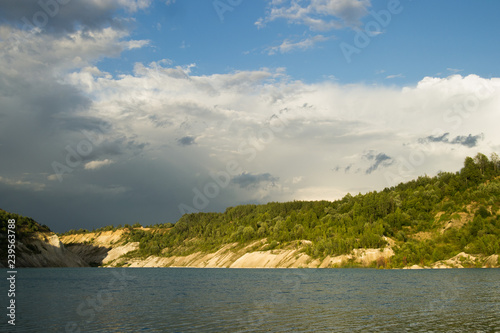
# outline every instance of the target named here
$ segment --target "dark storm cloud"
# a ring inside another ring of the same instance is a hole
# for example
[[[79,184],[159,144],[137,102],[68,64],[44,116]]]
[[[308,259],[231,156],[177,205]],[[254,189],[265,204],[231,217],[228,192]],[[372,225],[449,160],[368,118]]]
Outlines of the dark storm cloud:
[[[470,134],[467,136],[458,136],[451,141],[450,143],[454,144],[458,144],[471,148],[477,146],[478,141],[482,139],[483,135],[477,135],[473,136]]]
[[[445,133],[440,136],[428,136],[425,138],[420,138],[418,141],[423,144],[427,143],[436,142],[450,144],[456,144],[465,146],[471,148],[476,147],[479,141],[483,139],[483,134],[475,135],[470,134],[467,136],[458,136],[450,140],[449,137],[449,133]]]
[[[118,1],[82,1],[76,0],[68,1],[44,0],[40,1],[26,0],[18,0],[14,1],[4,1],[0,2],[0,21],[21,29],[26,32],[30,30],[34,27],[39,27],[42,31],[54,33],[73,32],[81,28],[95,30],[107,25],[119,26],[120,22],[113,18],[114,13],[118,10],[119,6]]]
[[[89,108],[92,104],[91,100],[73,87],[56,82],[47,74],[47,79],[43,80],[35,77],[21,77],[22,69],[18,69],[19,76],[3,74],[4,80],[0,80],[0,90],[6,94],[0,94],[0,114],[2,118],[0,126],[0,155],[4,157],[1,164],[0,171],[4,177],[16,173],[29,173],[27,174],[50,172],[51,168],[51,162],[59,157],[58,148],[69,144],[74,141],[75,130],[95,127],[95,120],[79,118],[76,114]],[[0,65],[0,71],[6,73],[5,67]]]
[[[443,142],[447,143],[449,142],[448,139],[449,133],[445,133],[440,136],[427,136],[429,137],[419,139],[420,144],[421,143],[430,142]]]
[[[8,186],[0,182],[0,208],[13,212],[32,217],[39,222],[47,225],[56,232],[62,232],[72,229],[85,228],[89,230],[110,224],[114,225],[139,222],[144,225],[169,222],[176,222],[178,218],[178,207],[179,202],[176,195],[172,189],[182,189],[192,176],[192,172],[180,173],[164,163],[147,161],[140,159],[135,159],[119,165],[115,168],[111,167],[90,171],[74,170],[72,174],[62,182],[49,182],[45,191],[34,191],[27,188]],[[216,207],[222,209],[226,207]]]
[[[195,144],[195,137],[190,136],[186,136],[177,140],[178,144],[182,146],[189,146]]]
[[[74,114],[71,116],[72,122],[76,112],[88,109],[92,104],[91,100],[75,88],[69,85],[62,84],[51,78],[45,78],[22,73],[19,68],[19,73],[14,75],[3,74],[4,80],[0,80],[0,90],[5,93],[0,98],[3,106],[0,110],[0,114],[21,115],[26,116],[25,112],[39,120],[49,118],[55,121],[63,120],[66,114]],[[43,75],[51,75],[46,70]],[[33,121],[32,117],[29,121]]]
[[[59,128],[65,129],[71,131],[83,131],[102,132],[106,131],[112,126],[107,122],[106,122],[101,119],[94,117],[82,116],[78,116],[62,115],[56,118]]]
[[[370,152],[364,155],[363,157],[371,161],[373,161],[373,164],[366,170],[366,174],[370,174],[381,166],[388,166],[392,164],[393,162],[392,158],[387,155],[383,153],[379,153],[375,155],[373,151],[370,151]]]
[[[257,174],[245,173],[240,174],[242,175],[235,176],[232,180],[233,183],[239,185],[240,188],[246,188],[255,187],[259,185],[260,183],[265,182],[271,182],[273,183],[280,179],[277,177],[273,177],[271,174],[267,173]]]

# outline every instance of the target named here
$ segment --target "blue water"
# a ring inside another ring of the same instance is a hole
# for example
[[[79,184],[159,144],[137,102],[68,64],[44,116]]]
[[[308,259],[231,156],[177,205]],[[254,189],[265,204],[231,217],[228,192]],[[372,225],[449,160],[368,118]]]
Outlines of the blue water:
[[[8,325],[6,315],[0,326],[0,331],[15,332],[388,332],[500,332],[500,269],[416,270],[326,269],[205,269],[171,268],[61,268],[57,269],[18,269],[16,285],[16,329]],[[8,287],[3,277],[0,293],[6,296]],[[7,304],[3,296],[2,308]]]

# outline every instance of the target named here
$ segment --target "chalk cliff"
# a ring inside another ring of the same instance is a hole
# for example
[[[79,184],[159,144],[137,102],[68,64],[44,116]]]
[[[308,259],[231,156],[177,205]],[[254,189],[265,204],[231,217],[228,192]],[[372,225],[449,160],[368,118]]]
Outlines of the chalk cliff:
[[[390,245],[383,249],[356,249],[352,254],[334,257],[329,256],[321,260],[313,258],[301,251],[310,241],[299,241],[283,249],[264,250],[268,244],[266,239],[262,239],[249,244],[243,248],[237,243],[226,244],[216,251],[212,253],[196,252],[186,256],[175,256],[165,257],[152,255],[145,258],[129,254],[139,248],[139,242],[125,243],[124,230],[115,230],[96,233],[88,233],[62,236],[61,241],[66,244],[66,248],[78,256],[89,265],[115,267],[189,267],[212,268],[314,268],[339,267],[349,262],[355,265],[364,266],[383,265],[394,253]]]
[[[16,255],[16,267],[84,267],[88,266],[80,257],[69,251],[67,249],[56,234],[49,232],[35,232],[28,238],[23,239],[22,242],[17,242]]]

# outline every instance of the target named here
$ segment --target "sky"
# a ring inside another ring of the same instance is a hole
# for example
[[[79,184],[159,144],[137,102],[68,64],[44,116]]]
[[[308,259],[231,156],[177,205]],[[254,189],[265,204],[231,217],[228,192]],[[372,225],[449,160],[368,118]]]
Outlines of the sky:
[[[346,195],[378,191],[424,175],[433,176],[442,171],[459,172],[466,156],[500,152],[500,42],[499,2],[463,0],[155,0],[36,0],[0,1],[0,208],[32,218],[58,232],[81,228],[92,229],[108,225],[174,223],[185,213],[223,211],[229,206],[298,200],[337,200]]]

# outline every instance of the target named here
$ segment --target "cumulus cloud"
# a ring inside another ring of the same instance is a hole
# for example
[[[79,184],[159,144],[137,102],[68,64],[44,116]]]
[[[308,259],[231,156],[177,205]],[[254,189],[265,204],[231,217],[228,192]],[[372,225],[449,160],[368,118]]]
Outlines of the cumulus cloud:
[[[0,20],[10,25],[19,29],[18,36],[23,36],[34,31],[42,31],[46,33],[70,33],[82,30],[100,30],[104,27],[112,26],[116,28],[122,27],[126,22],[117,18],[115,14],[117,10],[124,8],[130,12],[135,12],[138,10],[148,8],[151,2],[150,0],[114,0],[102,1],[98,0],[76,1],[70,1],[65,4],[61,4],[57,1],[41,1],[18,0],[14,1],[2,1],[0,4]]]
[[[294,24],[299,24],[308,26],[312,30],[325,31],[333,29],[339,29],[345,27],[354,27],[359,26],[362,18],[368,14],[368,9],[371,5],[370,0],[312,0],[304,1],[285,0],[281,1],[271,1],[265,17],[259,19],[255,24],[259,27],[263,27],[267,23],[279,19],[284,19],[288,22]]]
[[[94,16],[83,19],[71,18],[74,12],[62,12],[47,33],[35,32],[25,37],[22,44],[8,38],[13,34],[23,34],[22,27],[12,20],[0,27],[0,92],[0,157],[0,192],[3,208],[18,212],[37,212],[33,216],[58,231],[79,227],[90,228],[107,224],[175,222],[180,216],[179,205],[184,203],[192,206],[197,194],[218,187],[202,210],[217,211],[239,203],[293,200],[336,199],[350,191],[378,189],[395,184],[382,175],[389,171],[401,177],[412,177],[439,170],[452,170],[461,167],[464,155],[473,155],[478,150],[488,153],[500,139],[497,128],[500,97],[500,79],[487,79],[476,76],[426,77],[413,87],[371,87],[363,84],[340,85],[330,81],[307,83],[290,79],[284,68],[275,68],[197,75],[192,63],[175,65],[169,60],[135,64],[133,72],[112,76],[100,67],[98,59],[119,55],[126,50],[148,46],[148,41],[132,39],[128,31],[112,22],[117,4],[126,4],[129,12],[146,7],[149,1],[115,1],[107,2]],[[271,6],[269,20],[281,18],[316,29],[333,23],[341,27],[362,19],[369,2],[314,1],[302,2],[274,1]],[[484,133],[484,137],[454,135],[447,144],[424,150],[429,145],[419,139],[446,133]],[[400,161],[412,161],[416,151],[424,159],[401,175]],[[3,3],[11,18],[21,5]],[[300,42],[290,42],[287,50],[300,49]],[[35,2],[19,13],[27,16]],[[330,171],[334,165],[339,166],[337,174]],[[90,1],[87,6],[97,6],[98,1]]]
[[[91,81],[95,109],[100,111],[100,116],[118,128],[122,127],[147,143],[151,152],[169,150],[170,157],[187,164],[192,162],[201,166],[202,174],[208,175],[210,171],[225,170],[227,161],[235,160],[249,173],[232,183],[245,190],[243,179],[267,173],[284,180],[289,179],[289,188],[274,194],[279,198],[293,199],[295,191],[322,183],[327,175],[320,171],[333,160],[349,176],[336,180],[336,186],[348,186],[349,181],[358,182],[354,176],[361,168],[367,176],[378,174],[373,180],[382,187],[389,185],[379,171],[398,167],[398,158],[408,158],[408,154],[417,149],[422,134],[440,128],[461,128],[471,130],[479,128],[493,139],[496,133],[493,129],[485,131],[483,121],[472,122],[452,107],[455,103],[479,96],[476,116],[493,116],[499,85],[498,80],[475,77],[425,78],[417,86],[402,88],[374,88],[362,85],[342,86],[328,82],[313,84],[289,81],[282,71],[263,70],[251,72],[237,72],[204,76],[188,74],[176,67],[151,67],[140,65],[134,74],[115,79],[95,78]],[[432,153],[427,159],[428,163],[445,154],[455,154],[458,164],[467,152],[442,150]],[[193,134],[204,139],[188,151],[177,150],[164,144],[171,141],[179,143],[178,147],[194,142]],[[298,174],[304,174],[303,170],[309,170],[307,181],[295,183],[291,180]],[[72,75],[73,83],[77,86],[88,87],[80,80],[83,73]],[[368,147],[380,147],[383,152],[362,153]],[[424,169],[420,165],[411,175],[418,176]],[[276,130],[270,130],[269,121],[277,121]],[[244,202],[245,193],[232,193]],[[257,166],[266,166],[267,172],[262,173]],[[453,142],[467,142],[462,137]],[[406,141],[413,143],[406,146],[400,144]],[[357,152],[356,157],[348,158],[353,152]],[[199,189],[206,184],[202,180]],[[309,174],[318,174],[317,179]],[[167,86],[170,90],[160,89]]]
[[[31,34],[21,40],[9,38],[23,33],[19,30],[8,26],[0,26],[0,44],[2,48],[1,53],[5,66],[0,69],[4,75],[14,75],[18,78],[39,79],[45,80],[67,73],[68,71],[85,67],[92,68],[95,61],[103,57],[114,57],[126,50],[146,46],[149,42],[145,40],[135,40],[127,39],[128,35],[126,31],[114,29],[110,27],[94,31],[85,31],[81,30],[70,33],[63,36],[39,33],[40,34]],[[23,72],[15,72],[16,68],[24,68]]]

